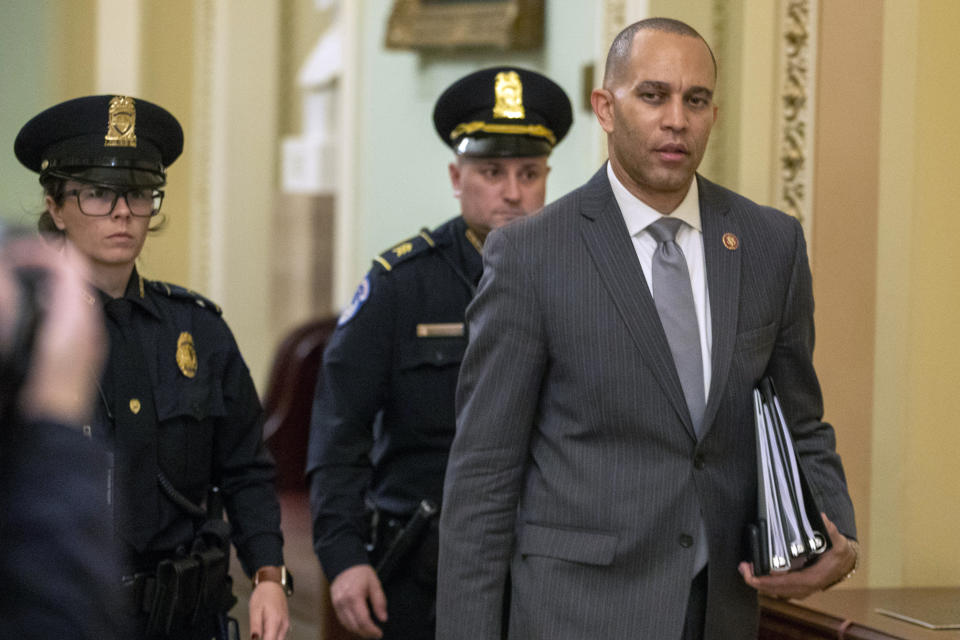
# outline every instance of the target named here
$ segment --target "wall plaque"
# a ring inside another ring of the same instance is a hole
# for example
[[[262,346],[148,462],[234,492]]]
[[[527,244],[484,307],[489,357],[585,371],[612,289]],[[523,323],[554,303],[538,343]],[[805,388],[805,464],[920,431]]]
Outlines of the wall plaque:
[[[386,47],[395,49],[436,50],[488,49],[511,50],[535,49],[543,45],[544,0],[395,0],[386,31]]]

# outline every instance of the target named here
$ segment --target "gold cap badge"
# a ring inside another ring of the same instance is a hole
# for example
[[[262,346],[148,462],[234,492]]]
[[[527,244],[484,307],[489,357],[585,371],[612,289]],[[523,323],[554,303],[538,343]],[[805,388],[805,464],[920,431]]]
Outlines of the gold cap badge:
[[[134,99],[124,96],[115,96],[110,100],[107,132],[104,139],[104,146],[137,147],[137,141],[135,132],[136,114]]]
[[[735,234],[727,232],[722,237],[722,241],[726,249],[733,251],[739,247],[739,242],[738,238]]]
[[[525,111],[522,98],[523,87],[518,73],[514,71],[496,73],[495,82],[495,105],[493,111],[493,118],[525,119]]]
[[[176,359],[178,366],[183,375],[189,378],[194,378],[197,372],[198,364],[196,353],[192,336],[189,332],[181,332],[179,336],[177,344]]]

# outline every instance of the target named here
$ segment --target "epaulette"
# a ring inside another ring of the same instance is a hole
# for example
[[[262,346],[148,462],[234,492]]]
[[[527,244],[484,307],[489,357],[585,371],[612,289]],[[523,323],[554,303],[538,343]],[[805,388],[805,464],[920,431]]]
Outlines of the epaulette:
[[[223,314],[220,306],[198,293],[194,291],[178,285],[159,281],[148,280],[144,279],[147,286],[159,293],[171,298],[191,301],[201,308],[207,309],[219,315]]]
[[[386,271],[390,271],[397,265],[434,247],[435,243],[428,230],[423,229],[418,235],[410,238],[398,244],[375,258],[373,261],[383,267]]]

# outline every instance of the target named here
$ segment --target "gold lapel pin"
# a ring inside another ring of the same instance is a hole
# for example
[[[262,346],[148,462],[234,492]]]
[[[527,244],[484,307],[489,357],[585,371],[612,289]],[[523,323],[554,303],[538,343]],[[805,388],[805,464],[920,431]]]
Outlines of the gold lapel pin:
[[[141,403],[139,399],[135,398],[131,398],[129,402],[129,406],[132,413],[136,415],[140,412],[141,408]]]
[[[735,234],[727,232],[722,237],[722,241],[725,248],[731,251],[737,250],[739,246],[739,239]]]

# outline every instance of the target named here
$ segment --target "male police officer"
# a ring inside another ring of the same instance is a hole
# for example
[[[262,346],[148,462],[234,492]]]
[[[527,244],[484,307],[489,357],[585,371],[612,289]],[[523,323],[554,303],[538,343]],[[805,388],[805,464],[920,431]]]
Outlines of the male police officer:
[[[454,430],[454,396],[459,366],[467,341],[462,320],[483,269],[480,254],[487,232],[543,207],[549,154],[569,128],[573,118],[569,99],[559,86],[540,74],[513,66],[481,70],[456,81],[438,99],[434,113],[435,130],[457,155],[448,170],[454,193],[461,203],[461,214],[432,231],[425,230],[378,256],[341,318],[327,350],[315,398],[307,468],[310,477],[315,549],[331,586],[331,596],[339,620],[351,631],[367,638],[433,639],[437,536],[435,523],[414,539],[410,550],[397,559],[388,578],[382,557],[422,502],[427,516],[440,501],[447,457]]]

